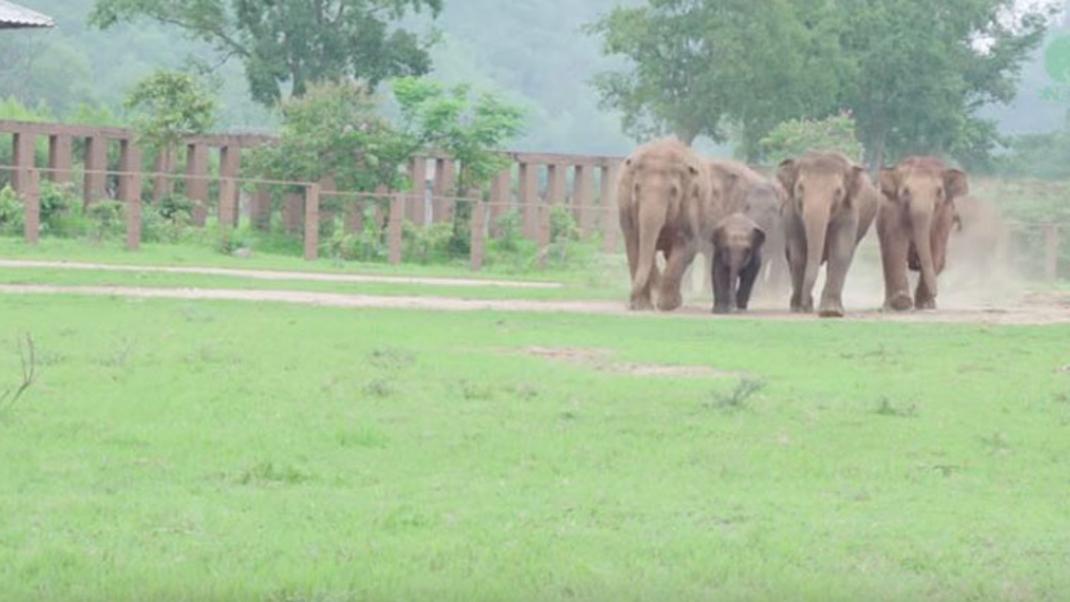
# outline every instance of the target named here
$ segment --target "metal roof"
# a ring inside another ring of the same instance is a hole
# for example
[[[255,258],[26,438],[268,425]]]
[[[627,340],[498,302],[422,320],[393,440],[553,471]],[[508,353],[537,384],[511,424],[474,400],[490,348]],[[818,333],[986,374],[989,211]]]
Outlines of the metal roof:
[[[47,27],[54,27],[54,22],[50,17],[10,2],[6,0],[0,0],[0,29]]]

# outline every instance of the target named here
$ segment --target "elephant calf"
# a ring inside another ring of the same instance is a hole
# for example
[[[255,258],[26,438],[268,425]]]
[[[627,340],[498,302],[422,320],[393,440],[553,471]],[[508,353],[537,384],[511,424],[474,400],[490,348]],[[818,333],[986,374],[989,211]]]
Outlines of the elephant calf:
[[[764,230],[753,220],[743,213],[733,213],[719,222],[714,232],[713,243],[714,252],[711,271],[714,299],[713,313],[731,313],[733,306],[742,311],[747,309],[754,284],[762,268],[762,248],[766,238]]]
[[[915,309],[936,309],[937,277],[945,268],[948,243],[955,221],[955,200],[967,194],[969,188],[967,175],[961,170],[950,168],[941,160],[933,157],[909,157],[896,167],[882,170],[879,180],[883,197],[877,221],[885,283],[885,309],[897,311]],[[914,297],[909,292],[908,269],[922,273]]]

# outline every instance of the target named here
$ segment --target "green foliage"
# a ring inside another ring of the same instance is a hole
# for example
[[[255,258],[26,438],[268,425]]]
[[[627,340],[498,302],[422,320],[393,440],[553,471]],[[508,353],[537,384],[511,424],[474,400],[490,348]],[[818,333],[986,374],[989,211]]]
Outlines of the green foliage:
[[[0,191],[0,232],[7,234],[21,234],[24,222],[24,210],[21,202],[14,190],[9,186],[4,186]]]
[[[997,141],[995,128],[977,114],[988,103],[1005,103],[1013,98],[1020,67],[1042,40],[1050,5],[1018,7],[1013,0],[948,0],[936,11],[931,3],[896,0],[803,0],[740,0],[693,2],[648,0],[639,7],[618,7],[588,29],[603,38],[605,53],[629,60],[626,69],[602,74],[595,82],[606,107],[623,111],[625,128],[639,137],[671,131],[689,143],[697,134],[723,140],[726,125],[740,130],[741,154],[752,161],[760,158],[759,142],[779,123],[790,119],[821,118],[847,108],[855,117],[870,162],[894,161],[908,153],[953,153],[974,164],[983,163]]]
[[[605,54],[626,58],[626,69],[601,73],[593,80],[605,108],[622,111],[624,129],[638,139],[670,133],[689,143],[699,135],[724,142],[726,124],[740,125],[746,154],[753,155],[758,139],[774,125],[789,118],[824,112],[834,103],[839,56],[834,41],[836,23],[831,8],[819,2],[795,2],[788,0],[739,0],[685,3],[651,0],[639,6],[618,6],[586,30],[601,37]]]
[[[1070,128],[1058,132],[1017,136],[1009,141],[1009,152],[1000,158],[998,169],[1000,173],[1012,176],[1026,176],[1052,180],[1063,179],[1070,179]]]
[[[207,132],[215,121],[216,102],[212,94],[191,75],[174,71],[158,70],[138,83],[129,93],[124,103],[125,108],[134,115],[133,124],[141,139],[154,149],[172,148],[186,137]]]
[[[336,218],[331,236],[322,245],[325,255],[339,261],[384,262],[388,257],[388,251],[385,241],[385,230],[379,223],[377,208],[373,205],[367,205],[363,211],[362,229],[358,232],[352,233],[346,232],[343,218]]]
[[[456,258],[451,255],[451,242],[454,237],[453,223],[438,223],[425,227],[418,227],[409,222],[404,223],[402,237],[402,261],[425,265],[433,263],[446,263]]]
[[[854,160],[861,160],[863,149],[857,138],[855,122],[849,114],[841,114],[836,116],[818,120],[802,119],[795,119],[784,122],[773,128],[768,135],[760,141],[763,154],[769,163],[775,165],[788,158],[800,156],[808,150],[839,151]]]
[[[143,204],[142,209],[142,242],[158,242],[175,243],[187,240],[193,235],[191,230],[193,202],[182,194],[173,193],[163,197],[157,203]]]
[[[241,60],[253,98],[265,105],[273,105],[283,97],[283,90],[288,88],[294,96],[301,96],[314,84],[358,79],[373,88],[380,82],[391,77],[426,74],[431,68],[427,41],[396,25],[411,13],[428,8],[434,16],[442,9],[442,0],[283,0],[278,2],[209,0],[198,2],[172,2],[168,0],[97,0],[89,20],[100,28],[109,28],[121,22],[132,22],[144,18],[179,27],[191,37],[208,42],[223,59],[235,57]]]
[[[62,237],[71,237],[83,235],[87,232],[87,225],[86,220],[82,213],[83,200],[76,192],[73,184],[57,184],[43,179],[40,183],[40,220],[41,234]]]
[[[123,205],[121,202],[109,199],[99,199],[90,205],[85,212],[89,222],[89,233],[96,241],[100,241],[121,235],[125,230]]]

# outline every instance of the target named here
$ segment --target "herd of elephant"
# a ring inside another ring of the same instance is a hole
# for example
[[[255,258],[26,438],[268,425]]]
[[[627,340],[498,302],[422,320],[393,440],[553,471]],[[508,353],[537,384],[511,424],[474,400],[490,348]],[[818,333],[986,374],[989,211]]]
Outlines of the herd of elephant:
[[[739,162],[705,159],[681,142],[671,138],[642,145],[625,160],[618,184],[620,218],[632,280],[631,309],[673,311],[682,305],[681,280],[698,253],[709,258],[715,314],[746,310],[758,276],[771,253],[784,253],[791,278],[791,311],[811,314],[815,308],[813,293],[820,266],[827,265],[825,285],[816,309],[821,317],[842,317],[845,313],[842,297],[845,282],[858,245],[876,221],[884,278],[886,311],[936,309],[937,277],[945,267],[949,238],[958,218],[954,202],[968,193],[968,175],[934,157],[911,157],[892,168],[881,169],[876,185],[865,169],[840,153],[812,151],[779,164],[775,179],[768,179]],[[915,291],[910,291],[909,271],[921,272]],[[655,257],[659,251],[665,256],[664,269],[660,269]]]

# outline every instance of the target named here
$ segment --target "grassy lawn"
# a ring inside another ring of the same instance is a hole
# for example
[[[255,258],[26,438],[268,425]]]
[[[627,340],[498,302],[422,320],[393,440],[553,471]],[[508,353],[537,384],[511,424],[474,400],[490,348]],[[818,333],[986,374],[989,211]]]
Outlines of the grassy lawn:
[[[662,318],[353,311],[273,305],[28,297],[0,299],[0,384],[17,381],[16,332],[32,332],[38,351],[39,382],[0,418],[0,599],[17,600],[801,600],[1056,600],[1070,592],[1070,391],[1068,327],[1007,327],[807,322],[703,321]],[[760,380],[765,386],[746,399],[732,399],[737,376],[652,377],[637,364],[704,366]],[[524,353],[533,346],[603,350],[603,359],[559,361]]]

